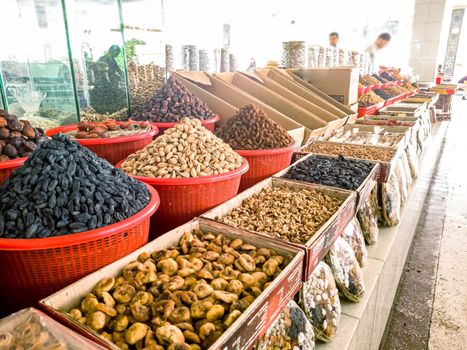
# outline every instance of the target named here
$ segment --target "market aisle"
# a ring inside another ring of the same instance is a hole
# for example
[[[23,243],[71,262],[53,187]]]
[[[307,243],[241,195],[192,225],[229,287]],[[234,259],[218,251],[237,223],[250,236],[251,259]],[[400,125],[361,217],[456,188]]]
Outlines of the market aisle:
[[[405,270],[400,282],[399,289],[381,348],[385,350],[463,349],[467,343],[467,277],[465,273],[467,266],[467,188],[465,182],[465,173],[467,166],[463,161],[467,153],[467,138],[465,134],[467,127],[467,102],[456,100],[454,117],[448,129],[440,158],[432,180],[430,191],[425,203],[423,212],[420,218],[413,244],[405,265]]]

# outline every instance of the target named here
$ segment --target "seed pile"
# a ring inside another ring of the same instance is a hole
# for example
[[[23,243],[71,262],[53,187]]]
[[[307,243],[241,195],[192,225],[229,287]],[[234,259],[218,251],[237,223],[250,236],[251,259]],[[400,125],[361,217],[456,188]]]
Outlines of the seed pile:
[[[244,200],[241,205],[217,220],[234,227],[265,234],[272,237],[283,239],[296,243],[306,243],[337,210],[343,201],[339,199],[330,197],[317,190],[294,189],[283,187],[276,187],[272,188],[265,188],[259,193],[255,194]]]
[[[341,313],[341,306],[337,288],[331,269],[325,262],[321,261],[314,270],[308,281],[302,284],[300,295],[301,305],[312,325],[315,331],[317,338],[324,341],[328,341],[335,337]]]
[[[375,165],[369,162],[346,159],[342,156],[334,157],[329,157],[317,155],[313,155],[293,166],[283,177],[286,178],[335,187],[351,190],[356,190],[366,178]]]
[[[229,144],[233,149],[240,150],[256,150],[280,148],[287,147],[294,143],[294,139],[279,125],[267,117],[264,112],[253,104],[249,104],[241,108],[238,113],[216,132],[216,135]]]
[[[389,161],[394,157],[396,151],[395,149],[370,146],[364,146],[348,144],[342,144],[323,142],[315,142],[311,144],[300,150],[301,152],[310,153],[319,153],[333,155],[341,155],[345,157],[350,157],[366,159],[370,160]]]
[[[136,261],[132,261],[124,267],[121,275],[116,278],[110,276],[101,280],[95,287],[92,293],[87,295],[76,308],[70,310],[69,314],[75,319],[96,331],[122,349],[208,349],[238,318],[282,270],[287,264],[284,258],[270,249],[257,247],[244,242],[239,238],[231,240],[223,235],[198,231],[185,233],[179,242],[179,246],[150,253],[142,253]]]
[[[206,104],[191,93],[177,80],[171,77],[161,89],[140,109],[136,113],[133,119],[140,121],[148,120],[154,122],[177,122],[185,117],[194,118],[202,120],[208,120],[215,116]]]
[[[358,99],[359,107],[362,108],[368,107],[379,103],[384,101],[383,99],[372,91],[360,96]]]
[[[273,325],[273,326],[268,329],[265,334],[258,342],[254,350],[268,350],[283,349],[306,350],[312,350],[315,348],[314,335],[314,330],[304,313],[296,303],[292,299],[279,316]]]
[[[72,138],[81,139],[108,138],[111,137],[127,136],[134,135],[149,131],[152,129],[146,125],[141,125],[136,123],[122,122],[117,124],[116,120],[108,119],[102,123],[98,123],[80,122],[77,126],[77,130],[70,131],[64,134]]]
[[[363,75],[365,76],[361,76],[359,80],[361,84],[365,85],[366,86],[377,84],[379,83],[379,80],[374,77],[370,75]]]
[[[395,85],[393,86],[389,86],[383,89],[384,92],[392,96],[398,96],[405,93],[409,92],[410,91],[405,88],[401,86]]]
[[[128,112],[127,108],[124,108],[116,112],[109,114],[110,113],[101,114],[96,112],[92,107],[87,107],[89,108],[82,109],[80,112],[80,117],[82,121],[93,122],[102,122],[108,119],[113,119],[119,121],[127,120],[128,118]]]
[[[122,169],[127,173],[146,177],[169,178],[186,178],[222,174],[241,167],[242,159],[231,147],[202,126],[200,120],[184,118],[180,123],[169,129],[161,136],[144,148],[129,156],[122,165]]]
[[[41,238],[81,232],[106,226],[123,220],[137,213],[147,205],[150,195],[145,185],[130,177],[104,160],[97,157],[94,153],[63,135],[59,134],[53,136],[51,140],[43,141],[30,156],[23,166],[16,170],[11,177],[4,182],[0,188],[0,238]]]
[[[20,120],[15,116],[10,114],[6,111],[0,109],[0,162],[23,157],[28,157],[32,151],[36,148],[38,144],[46,139],[42,130],[43,129],[34,128],[28,120]]]

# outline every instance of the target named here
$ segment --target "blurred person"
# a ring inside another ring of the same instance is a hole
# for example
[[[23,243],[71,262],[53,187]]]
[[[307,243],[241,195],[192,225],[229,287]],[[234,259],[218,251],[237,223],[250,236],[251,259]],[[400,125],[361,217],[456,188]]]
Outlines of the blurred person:
[[[372,58],[376,58],[380,50],[384,49],[389,43],[391,40],[391,36],[390,34],[386,32],[379,35],[375,41],[375,42],[370,45],[366,48],[365,52],[369,53]]]
[[[99,62],[107,64],[108,69],[108,73],[109,81],[112,82],[118,81],[124,77],[124,73],[117,63],[116,59],[121,52],[121,48],[117,45],[112,45],[107,52],[103,56],[99,58]]]
[[[336,48],[337,48],[338,45],[340,40],[339,35],[337,32],[331,32],[329,35],[329,43],[331,47]]]

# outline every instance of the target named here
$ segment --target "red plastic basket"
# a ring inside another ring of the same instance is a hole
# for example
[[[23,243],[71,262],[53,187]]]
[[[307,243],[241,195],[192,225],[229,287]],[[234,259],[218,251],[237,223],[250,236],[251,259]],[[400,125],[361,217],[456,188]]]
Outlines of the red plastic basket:
[[[236,196],[238,192],[241,178],[249,169],[248,161],[244,159],[243,164],[238,168],[227,173],[211,176],[205,176],[194,178],[178,178],[172,179],[141,177],[129,174],[131,176],[154,187],[160,195],[161,205],[156,215],[151,218],[151,234],[150,239],[154,239],[159,235],[168,231],[189,221],[195,217]],[[116,167],[121,168],[122,161],[117,163]]]
[[[118,223],[90,231],[51,238],[17,239],[0,238],[0,279],[1,283],[0,294],[0,309],[12,311],[30,305],[94,271],[126,255],[147,243],[149,231],[150,218],[158,208],[160,203],[159,195],[153,187],[147,186],[152,196],[147,206],[138,213]]]
[[[24,158],[19,158],[11,160],[0,162],[0,185],[7,179],[10,177],[14,170],[15,170],[21,166],[27,159],[27,157],[22,157]]]
[[[201,120],[201,124],[207,129],[210,131],[214,131],[215,127],[215,123],[220,120],[220,119],[219,115],[215,114],[214,117],[208,120]],[[152,125],[153,125],[157,126],[160,132],[161,133],[177,124],[177,122],[169,123],[160,123],[148,122]],[[132,121],[137,122],[130,118],[129,121]],[[123,159],[125,158],[119,158],[121,159],[119,160]]]
[[[295,143],[290,146],[282,148],[262,150],[235,150],[238,154],[247,159],[249,166],[249,170],[242,176],[240,186],[239,193],[259,182],[273,175],[289,166],[294,152],[299,147],[299,143]]]
[[[159,131],[156,125],[151,125],[151,130],[150,131],[138,134],[127,136],[111,137],[107,138],[85,139],[76,139],[80,144],[88,148],[100,157],[105,159],[114,165],[120,160],[141,149],[153,141],[154,137],[158,134]],[[76,130],[77,124],[70,125],[53,128],[46,131],[46,136],[51,136],[55,134]],[[90,123],[94,125],[98,123]]]

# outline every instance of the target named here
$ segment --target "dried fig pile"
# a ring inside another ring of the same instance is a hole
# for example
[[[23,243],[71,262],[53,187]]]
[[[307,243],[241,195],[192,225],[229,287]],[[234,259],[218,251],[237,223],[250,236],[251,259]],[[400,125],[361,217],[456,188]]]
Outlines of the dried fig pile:
[[[0,109],[0,162],[23,157],[28,157],[32,151],[36,148],[39,143],[47,139],[44,135],[42,129],[34,128],[28,120],[21,120],[5,111]]]
[[[129,156],[122,165],[122,169],[129,174],[147,177],[168,178],[187,178],[222,174],[234,170],[241,166],[242,162],[241,156],[234,152],[231,147],[202,126],[200,120],[184,118],[181,122],[168,130],[146,147]]]
[[[282,239],[296,243],[306,243],[337,210],[343,201],[339,199],[330,197],[316,190],[294,189],[286,187],[276,187],[274,188],[266,188],[261,191],[244,200],[241,205],[217,220],[234,227],[265,234],[269,236]]]
[[[279,125],[267,117],[265,113],[253,104],[249,104],[241,108],[236,115],[232,117],[229,121],[216,132],[216,135],[229,144],[234,150],[258,150],[280,148],[287,147],[294,143],[294,139]]]
[[[137,110],[136,114],[132,118],[137,121],[168,122],[178,122],[185,117],[203,120],[207,120],[214,117],[213,113],[206,104],[190,92],[177,80],[171,76],[166,83],[144,106]]]
[[[42,238],[76,233],[95,229],[119,222],[137,213],[149,203],[150,195],[145,185],[127,175],[83,146],[62,134],[58,134],[40,144],[21,167],[16,170],[0,187],[0,238]]]
[[[183,235],[177,247],[140,255],[137,260],[125,266],[121,276],[104,278],[97,284],[92,292],[84,297],[79,305],[68,313],[74,318],[97,332],[122,349],[150,349],[165,350],[184,349],[188,350],[207,349],[221,336],[262,292],[286,265],[286,261],[273,250],[253,246],[244,242],[240,239],[230,239],[223,235],[198,230]]]

